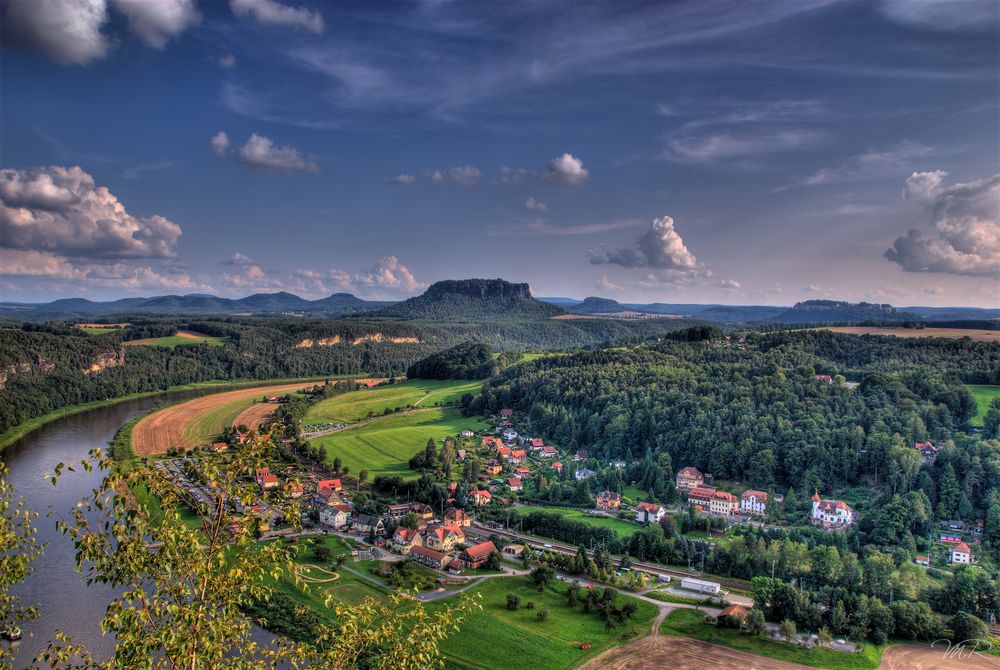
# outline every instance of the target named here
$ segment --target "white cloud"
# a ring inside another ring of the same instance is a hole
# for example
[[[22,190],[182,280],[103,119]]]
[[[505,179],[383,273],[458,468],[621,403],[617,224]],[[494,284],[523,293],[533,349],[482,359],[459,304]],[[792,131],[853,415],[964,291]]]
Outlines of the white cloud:
[[[201,17],[195,8],[193,0],[114,0],[115,6],[127,16],[130,28],[149,46],[162,50],[171,38],[176,38],[189,27],[198,23]]]
[[[588,251],[591,264],[613,264],[625,267],[646,267],[662,270],[670,270],[684,272],[695,272],[699,267],[696,257],[687,248],[683,240],[674,227],[674,221],[669,215],[652,220],[649,229],[638,238],[633,246],[610,250],[602,246]]]
[[[595,288],[604,291],[618,291],[623,290],[623,287],[608,279],[607,275],[605,273],[595,284]]]
[[[0,168],[0,238],[4,247],[26,250],[48,251],[63,255],[96,258],[171,257],[175,255],[175,245],[182,232],[180,226],[161,216],[136,217],[128,213],[122,203],[105,187],[97,186],[92,176],[78,167],[49,166],[24,170]]]
[[[82,278],[82,273],[74,267],[67,258],[43,251],[0,248],[0,274],[10,276],[27,276],[69,278]]]
[[[579,185],[585,182],[589,176],[589,171],[583,167],[582,161],[578,158],[569,153],[564,154],[552,159],[547,166],[545,176],[551,180],[570,185]]]
[[[967,33],[988,33],[995,28],[999,17],[998,4],[992,0],[882,0],[880,7],[881,11],[887,18],[909,27],[924,30]]]
[[[911,199],[923,202],[929,202],[938,197],[943,189],[943,184],[944,178],[950,173],[940,170],[925,172],[914,172],[907,178],[904,189],[903,194],[906,199]]]
[[[411,271],[406,267],[394,256],[388,256],[382,258],[372,267],[362,271],[352,277],[352,282],[356,285],[368,288],[386,290],[397,293],[412,293],[426,288],[427,284],[417,281]]]
[[[544,203],[531,196],[527,199],[523,205],[524,210],[533,211],[543,213],[549,213],[549,207]]]
[[[271,139],[254,132],[239,151],[239,157],[247,165],[279,171],[298,171],[319,172],[319,167],[314,156],[303,156],[299,150],[289,146],[276,146]]]
[[[413,184],[416,179],[414,175],[404,173],[396,176],[389,180],[392,184],[404,186],[409,186]]]
[[[241,18],[253,18],[260,24],[278,25],[302,28],[317,34],[323,33],[325,28],[323,17],[317,11],[304,8],[287,6],[273,0],[230,0],[230,8],[235,15]]]
[[[46,251],[0,248],[0,276],[33,277],[39,279],[70,281],[73,290],[82,290],[90,286],[112,287],[118,289],[212,290],[211,286],[194,281],[188,274],[180,272],[164,272],[147,266],[135,265],[125,262],[76,261],[61,255]]]
[[[226,69],[230,69],[236,66],[237,60],[233,54],[224,54],[217,59],[218,65]]]
[[[868,150],[861,154],[851,157],[839,165],[821,168],[810,175],[795,180],[788,184],[774,188],[775,193],[798,187],[807,187],[861,180],[875,176],[884,176],[904,167],[915,158],[922,158],[931,154],[933,149],[918,142],[904,141],[884,149]]]
[[[441,171],[435,170],[429,170],[424,172],[424,177],[429,181],[436,184],[442,184],[445,180],[445,178]]]
[[[234,252],[229,258],[223,261],[223,264],[230,265],[247,266],[256,265],[252,258],[239,252]]]
[[[896,239],[892,247],[885,252],[885,257],[909,272],[929,272],[976,276],[1000,277],[1000,173],[985,179],[945,187],[941,185],[939,172],[921,174],[915,182],[912,192],[924,202],[930,216],[929,230],[910,229],[907,234]]]
[[[453,167],[449,169],[449,175],[453,181],[464,186],[473,186],[477,185],[481,174],[479,170],[473,166],[469,165]]]
[[[226,157],[230,153],[231,145],[230,140],[227,134],[223,131],[219,131],[210,139],[210,146],[213,154],[218,158]]]
[[[509,226],[494,226],[489,229],[489,235],[494,236],[571,236],[590,235],[642,226],[644,222],[638,219],[625,219],[596,223],[589,223],[563,226],[550,224],[540,217],[531,222]]]
[[[737,159],[744,160],[752,160],[764,154],[793,150],[814,145],[821,139],[821,135],[813,131],[801,130],[774,130],[776,131],[731,133],[722,132],[687,134],[669,138],[661,155],[665,159],[680,163],[707,163]]]
[[[728,292],[734,293],[740,291],[742,288],[741,283],[736,280],[729,279],[725,280],[720,280],[719,285],[722,289]]]
[[[61,64],[85,64],[104,57],[108,51],[109,45],[101,30],[107,19],[107,6],[105,0],[4,0],[0,3],[5,13],[2,25],[3,42],[8,45],[40,51],[52,60]]]

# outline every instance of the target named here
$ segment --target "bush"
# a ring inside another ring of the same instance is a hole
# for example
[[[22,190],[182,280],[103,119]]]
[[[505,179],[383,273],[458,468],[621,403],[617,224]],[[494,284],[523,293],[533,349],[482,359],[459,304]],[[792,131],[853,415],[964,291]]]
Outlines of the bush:
[[[549,616],[549,611],[546,609],[542,609],[537,612],[537,617],[539,621],[546,621]]]
[[[956,642],[960,642],[972,640],[989,639],[989,631],[985,622],[978,618],[965,612],[960,612],[952,616],[949,622],[949,627],[952,632],[952,640]]]
[[[506,599],[507,609],[511,611],[516,611],[520,605],[521,599],[519,595],[512,593],[508,593]]]

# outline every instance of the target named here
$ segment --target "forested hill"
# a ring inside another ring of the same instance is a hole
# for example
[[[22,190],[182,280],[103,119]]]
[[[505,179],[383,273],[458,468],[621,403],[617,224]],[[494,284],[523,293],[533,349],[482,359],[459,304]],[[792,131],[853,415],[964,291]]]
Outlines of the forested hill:
[[[720,338],[707,343],[665,339],[654,345],[545,358],[511,367],[489,381],[473,404],[476,410],[493,411],[505,406],[531,418],[531,427],[553,442],[587,450],[601,459],[641,458],[647,453],[668,454],[675,467],[695,466],[724,480],[738,480],[760,489],[808,491],[877,482],[901,493],[919,486],[933,505],[939,501],[936,485],[942,467],[951,462],[956,473],[974,472],[965,495],[969,505],[982,514],[992,494],[1000,495],[1000,444],[966,433],[975,409],[974,399],[962,382],[997,383],[1000,379],[1000,345],[943,340],[863,339],[827,331],[750,335],[745,343]],[[913,442],[929,440],[958,447],[944,450],[926,483],[912,462]],[[842,375],[858,385],[817,380],[815,374]],[[948,501],[944,514],[958,514],[957,499]]]
[[[463,321],[537,319],[549,318],[565,313],[560,307],[533,298],[526,283],[513,283],[500,279],[442,280],[432,285],[421,295],[364,315],[363,318],[380,318],[437,321]]]
[[[407,378],[442,379],[483,379],[499,371],[500,366],[491,347],[482,343],[464,342],[456,346],[434,354],[411,365],[407,371]]]

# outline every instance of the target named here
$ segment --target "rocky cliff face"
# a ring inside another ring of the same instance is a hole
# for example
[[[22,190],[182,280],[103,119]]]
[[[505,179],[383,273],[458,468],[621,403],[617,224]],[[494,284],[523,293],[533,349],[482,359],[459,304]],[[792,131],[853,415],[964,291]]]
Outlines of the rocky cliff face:
[[[532,300],[528,283],[511,283],[501,279],[470,279],[466,280],[447,280],[438,282],[430,286],[423,296],[438,299],[452,295],[469,297],[487,301],[496,301],[508,303],[523,300]]]
[[[124,365],[125,361],[125,347],[121,346],[117,351],[105,352],[98,353],[94,360],[88,368],[84,368],[81,372],[85,375],[98,373],[109,367]]]
[[[359,345],[366,342],[399,344],[406,343],[420,344],[421,340],[416,337],[394,337],[386,336],[379,332],[376,332],[347,340],[338,335],[332,337],[318,338],[307,338],[302,340],[295,344],[295,348],[306,348],[316,346],[332,346],[343,343],[347,343],[353,345]]]

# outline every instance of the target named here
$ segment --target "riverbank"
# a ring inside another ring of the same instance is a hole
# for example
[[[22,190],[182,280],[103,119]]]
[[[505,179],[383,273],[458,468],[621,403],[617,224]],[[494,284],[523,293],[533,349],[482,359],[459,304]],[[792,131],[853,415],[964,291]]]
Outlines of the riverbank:
[[[57,419],[92,410],[119,404],[124,402],[177,392],[216,389],[223,391],[258,386],[270,386],[290,383],[315,381],[320,382],[330,379],[340,379],[343,375],[332,375],[330,376],[260,380],[214,380],[170,387],[160,390],[134,393],[109,399],[67,406],[41,416],[30,419],[9,429],[0,435],[0,452],[33,431]]]

